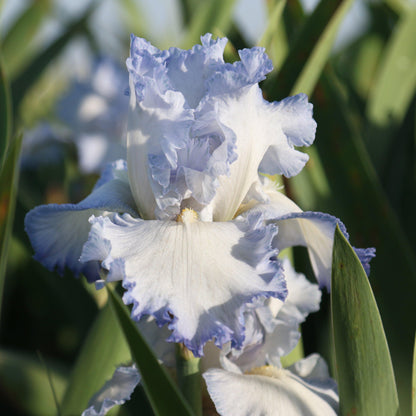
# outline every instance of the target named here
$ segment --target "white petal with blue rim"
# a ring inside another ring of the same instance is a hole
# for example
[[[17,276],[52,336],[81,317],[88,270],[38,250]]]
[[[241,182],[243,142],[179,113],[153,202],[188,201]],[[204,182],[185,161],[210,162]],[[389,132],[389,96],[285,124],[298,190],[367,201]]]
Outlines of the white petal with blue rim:
[[[110,280],[123,279],[123,285],[127,290],[123,298],[126,304],[133,303],[132,317],[139,320],[142,315],[154,315],[159,324],[168,323],[172,333],[169,341],[182,342],[197,355],[201,355],[205,343],[215,337],[218,347],[229,341],[236,347],[241,346],[244,338],[244,321],[243,312],[249,303],[272,296],[284,299],[286,295],[286,287],[280,271],[280,264],[270,259],[277,253],[269,246],[276,231],[274,226],[264,227],[260,216],[253,216],[243,221],[216,223],[187,220],[183,223],[171,221],[144,221],[127,215],[91,218],[92,226],[88,242],[84,246],[82,257],[84,261],[100,260],[107,271]]]
[[[50,270],[56,270],[62,275],[66,266],[76,275],[83,272],[90,282],[99,278],[97,265],[93,263],[81,263],[79,259],[83,245],[87,240],[90,227],[88,220],[91,215],[101,215],[105,212],[128,212],[136,216],[135,206],[128,183],[123,179],[123,171],[110,172],[111,169],[105,171],[102,178],[89,196],[77,204],[52,204],[39,206],[30,211],[25,217],[25,228],[35,252],[34,258]]]

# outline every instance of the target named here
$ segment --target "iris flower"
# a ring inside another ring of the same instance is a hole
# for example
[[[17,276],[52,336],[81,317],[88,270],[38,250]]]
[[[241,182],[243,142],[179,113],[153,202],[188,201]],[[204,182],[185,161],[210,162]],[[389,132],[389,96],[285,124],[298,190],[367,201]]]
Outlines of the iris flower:
[[[223,348],[220,354],[221,368],[209,368],[203,375],[206,382],[209,394],[219,414],[230,416],[279,415],[336,416],[338,408],[338,397],[336,383],[330,378],[326,364],[319,355],[313,354],[299,361],[287,368],[282,368],[280,359],[295,347],[300,337],[298,330],[299,324],[304,321],[308,314],[319,309],[321,292],[316,285],[312,284],[301,274],[296,273],[286,258],[283,262],[289,293],[285,303],[271,299],[270,304],[251,312],[251,320],[247,320],[246,339],[242,350]]]
[[[197,356],[202,356],[204,345],[213,338],[218,348],[230,341],[231,348],[241,348],[244,341],[245,313],[272,297],[283,301],[287,294],[283,268],[277,259],[278,249],[294,244],[305,244],[309,247],[319,283],[328,285],[328,269],[331,259],[333,231],[338,220],[324,215],[303,213],[279,191],[266,191],[258,172],[293,176],[300,171],[308,159],[307,155],[297,150],[294,146],[308,146],[314,141],[316,124],[312,117],[312,107],[303,93],[272,104],[264,99],[258,84],[273,67],[262,47],[238,51],[241,60],[231,64],[223,62],[223,52],[227,39],[213,40],[209,33],[201,38],[202,44],[187,50],[172,48],[163,52],[143,39],[132,36],[130,56],[127,60],[130,90],[130,101],[127,128],[127,162],[116,162],[106,170],[90,195],[78,204],[48,205],[35,208],[26,216],[26,228],[35,251],[35,258],[49,268],[62,272],[66,266],[76,274],[82,273],[99,286],[109,281],[121,280],[125,289],[124,302],[133,305],[132,318],[137,321],[147,315],[153,316],[159,326],[166,324],[171,331],[168,341],[181,342]]]
[[[201,367],[206,370],[204,374],[209,393],[215,404],[219,413],[223,415],[288,415],[293,414],[334,416],[338,407],[338,396],[335,382],[329,378],[327,366],[316,353],[283,370],[280,359],[295,347],[300,337],[299,326],[310,313],[318,310],[321,297],[321,292],[316,284],[312,284],[301,274],[296,273],[288,260],[284,258],[283,263],[289,294],[284,302],[271,298],[268,304],[246,313],[246,336],[242,350],[234,350],[228,343],[220,351],[209,342],[205,347]],[[113,406],[128,400],[130,395],[140,381],[140,376],[136,367],[118,367],[113,376],[93,398],[83,416],[91,415],[102,416]],[[164,336],[161,329],[156,329],[149,321],[139,324],[140,329],[163,364],[171,367],[172,363],[166,354],[171,344],[167,344],[161,349],[160,342]]]
[[[230,371],[222,369],[210,369],[203,375],[207,385],[209,393],[219,414],[225,416],[240,416],[275,415],[295,416],[299,415],[312,416],[336,416],[338,412],[338,396],[335,382],[329,376],[325,362],[317,354],[313,354],[299,361],[292,366],[284,369],[271,365],[266,365],[254,368],[244,374],[237,369]]]

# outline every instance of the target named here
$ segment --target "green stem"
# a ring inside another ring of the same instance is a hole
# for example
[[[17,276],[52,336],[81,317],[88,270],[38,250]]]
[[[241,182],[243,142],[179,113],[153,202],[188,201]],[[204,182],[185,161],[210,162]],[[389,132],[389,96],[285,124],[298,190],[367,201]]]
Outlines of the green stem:
[[[200,362],[200,358],[195,358],[192,352],[182,344],[177,344],[176,357],[177,379],[179,387],[185,398],[188,402],[196,416],[202,416],[202,393],[201,376],[199,366]]]

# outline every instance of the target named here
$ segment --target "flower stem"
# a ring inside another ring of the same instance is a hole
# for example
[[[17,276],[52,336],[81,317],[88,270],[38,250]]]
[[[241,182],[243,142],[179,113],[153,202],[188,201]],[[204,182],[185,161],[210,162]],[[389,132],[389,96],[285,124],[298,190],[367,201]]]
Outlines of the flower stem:
[[[195,358],[192,352],[182,344],[177,344],[176,357],[177,379],[179,387],[185,398],[194,412],[196,416],[202,416],[202,407],[201,376],[199,366],[200,362],[200,358]]]

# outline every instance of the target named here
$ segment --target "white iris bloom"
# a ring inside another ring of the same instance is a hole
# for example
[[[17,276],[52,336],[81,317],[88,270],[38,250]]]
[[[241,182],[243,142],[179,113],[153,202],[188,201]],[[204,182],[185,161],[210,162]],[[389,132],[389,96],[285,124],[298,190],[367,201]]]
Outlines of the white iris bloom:
[[[213,40],[208,33],[201,39],[202,43],[187,51],[174,48],[161,52],[145,40],[132,36],[130,57],[127,61],[130,89],[130,105],[127,129],[127,164],[119,160],[105,171],[91,194],[78,204],[48,205],[37,207],[27,215],[25,225],[35,251],[35,258],[49,268],[62,272],[66,266],[76,274],[82,273],[99,285],[109,281],[121,280],[126,291],[123,298],[125,304],[133,304],[132,317],[137,321],[147,315],[152,315],[160,326],[167,324],[172,333],[168,341],[181,342],[198,356],[202,355],[204,345],[213,338],[219,347],[230,341],[231,348],[241,348],[245,338],[244,329],[247,312],[263,303],[268,298],[285,299],[287,292],[283,269],[277,259],[278,247],[302,243],[314,250],[314,239],[297,224],[306,222],[330,239],[320,248],[326,260],[332,251],[330,231],[335,226],[332,216],[328,227],[327,217],[309,217],[295,209],[289,213],[287,202],[279,209],[279,200],[260,190],[258,173],[296,175],[307,161],[307,156],[294,146],[309,146],[314,140],[316,124],[312,117],[312,106],[302,94],[272,104],[264,100],[258,84],[273,67],[262,47],[239,51],[241,60],[232,64],[224,63],[222,55],[227,39]],[[281,239],[275,223],[285,231]]]
[[[296,346],[300,336],[298,328],[310,313],[318,310],[321,297],[321,292],[316,284],[312,284],[301,274],[295,272],[287,258],[282,261],[287,282],[288,295],[284,303],[271,297],[268,304],[246,313],[246,336],[242,350],[232,349],[228,343],[221,351],[209,342],[205,347],[200,366],[206,370],[204,374],[210,396],[220,414],[242,416],[247,415],[320,415],[324,416],[335,415],[338,407],[338,396],[335,382],[330,379],[326,365],[318,355],[314,354],[286,369],[281,368],[280,358],[288,353]],[[134,367],[128,370],[121,366],[113,376],[93,398],[86,412],[96,411],[93,415],[104,415],[108,409],[123,400],[128,400],[131,393],[140,381],[139,377],[131,377],[127,374],[138,372]],[[140,329],[163,364],[170,367],[172,363],[169,359],[169,344],[159,342],[165,337],[164,328],[156,329],[150,321],[140,323]],[[83,412],[85,416],[91,414]]]
[[[282,368],[280,359],[294,348],[299,340],[300,335],[298,331],[299,324],[304,321],[308,314],[318,310],[321,297],[321,293],[316,284],[312,284],[302,275],[296,273],[286,258],[283,262],[289,293],[285,303],[271,299],[271,303],[251,313],[251,319],[247,319],[246,339],[242,349],[224,348],[220,353],[219,361],[222,368],[210,368],[209,362],[204,364],[207,370],[203,375],[206,382],[209,394],[219,414],[230,416],[293,416],[297,415],[314,416],[336,416],[338,409],[338,396],[336,384],[329,376],[326,364],[317,354],[313,354],[287,368]]]

